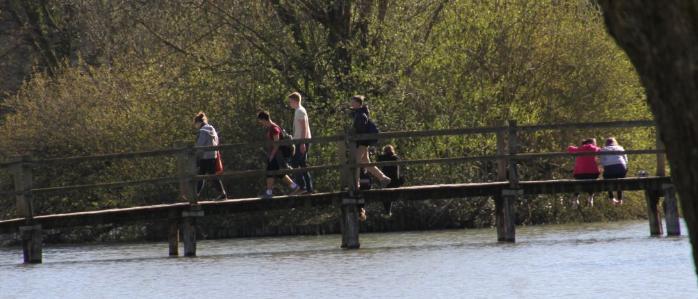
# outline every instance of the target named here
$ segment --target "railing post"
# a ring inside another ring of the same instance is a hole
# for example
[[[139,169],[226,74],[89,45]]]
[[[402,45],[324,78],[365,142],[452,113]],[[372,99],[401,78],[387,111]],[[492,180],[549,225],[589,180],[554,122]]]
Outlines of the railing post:
[[[656,140],[656,149],[658,150],[662,150],[662,152],[656,154],[656,175],[659,176],[665,176],[666,174],[666,164],[665,153],[663,152],[665,149],[664,145],[659,136],[658,128],[657,127]]]
[[[16,197],[17,215],[25,219],[25,224],[19,228],[23,247],[23,255],[24,263],[42,263],[42,232],[41,225],[35,223],[34,219],[33,196],[31,191],[33,183],[32,169],[30,164],[31,158],[28,156],[23,156],[21,161],[13,166],[13,175],[15,191],[17,193]]]
[[[184,242],[184,256],[196,256],[196,226],[197,218],[203,216],[204,212],[198,204],[198,200],[196,195],[195,186],[196,181],[192,178],[196,175],[196,153],[193,147],[182,144],[183,149],[178,155],[178,173],[180,181],[180,198],[186,200],[190,203],[188,210],[182,211],[182,238]]]
[[[357,152],[355,142],[351,140],[354,133],[350,128],[345,131],[344,149],[345,163],[342,171],[347,179],[348,187],[348,191],[341,202],[341,218],[340,225],[342,232],[342,237],[341,248],[350,249],[357,249],[360,247],[359,236],[359,205],[363,203],[363,200],[357,189],[357,178],[358,169],[356,157]]]
[[[515,120],[509,120],[507,129],[508,145],[508,176],[509,186],[505,189],[503,189],[500,197],[495,199],[495,207],[498,241],[503,242],[515,242],[515,222],[516,218],[515,209],[515,203],[522,194],[522,190],[520,190],[517,170],[516,161],[512,159],[517,153],[517,125]],[[501,167],[503,165],[497,165]]]
[[[676,192],[673,184],[663,184],[662,187],[664,195],[664,207],[665,217],[667,236],[680,236],[680,225],[678,208],[675,195]]]
[[[518,152],[517,124],[516,120],[508,120],[508,149],[510,158],[513,158]],[[509,170],[508,175],[510,188],[515,189],[519,189],[519,178],[516,160],[510,159],[509,158],[508,169]]]

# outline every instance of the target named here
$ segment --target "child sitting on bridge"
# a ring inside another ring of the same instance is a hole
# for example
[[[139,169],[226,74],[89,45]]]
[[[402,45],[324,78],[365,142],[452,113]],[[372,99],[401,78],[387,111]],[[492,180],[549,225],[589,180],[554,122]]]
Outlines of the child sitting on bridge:
[[[575,157],[575,165],[573,175],[575,179],[583,180],[586,179],[597,179],[600,173],[596,156],[592,155],[584,155]],[[601,149],[596,145],[596,138],[589,138],[582,141],[581,146],[578,147],[573,145],[568,146],[567,151],[571,153],[597,152]],[[573,204],[578,205],[579,203],[579,193],[575,193],[575,197],[573,199]],[[593,207],[593,199],[594,194],[590,193],[588,200],[590,206]]]
[[[627,155],[623,154],[615,154],[611,155],[600,155],[600,163],[604,168],[603,179],[622,178],[626,177],[627,171]],[[613,137],[608,137],[606,140],[605,145],[600,151],[608,151],[623,152],[624,148],[618,144],[617,140]],[[617,199],[613,197],[613,192],[609,190],[609,198],[615,206],[623,203],[622,194],[622,190],[617,190]]]

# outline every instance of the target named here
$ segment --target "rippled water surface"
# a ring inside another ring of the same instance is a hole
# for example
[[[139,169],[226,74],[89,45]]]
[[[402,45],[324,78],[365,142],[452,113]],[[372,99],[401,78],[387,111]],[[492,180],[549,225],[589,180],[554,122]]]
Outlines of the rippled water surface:
[[[517,227],[517,244],[496,244],[496,232],[492,229],[425,232],[361,234],[362,249],[350,251],[338,249],[340,235],[199,241],[197,258],[168,258],[166,243],[155,243],[61,246],[49,245],[44,248],[44,263],[39,265],[22,265],[20,248],[0,248],[0,298],[230,298],[239,297],[262,298],[319,298],[342,297],[365,298],[563,298],[698,298],[698,287],[687,236],[675,238],[649,238],[647,222],[626,222],[556,226]]]

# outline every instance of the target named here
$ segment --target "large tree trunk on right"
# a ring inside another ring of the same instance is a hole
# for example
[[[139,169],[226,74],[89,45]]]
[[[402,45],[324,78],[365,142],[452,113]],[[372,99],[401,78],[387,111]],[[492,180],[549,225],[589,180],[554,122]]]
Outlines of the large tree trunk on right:
[[[694,263],[698,270],[698,224],[696,220],[698,213],[698,112],[698,75],[698,1],[615,0],[599,0],[609,32],[627,53],[638,71],[647,94],[647,98],[659,128],[661,138],[665,145],[672,172],[672,179],[678,190],[684,215],[688,228],[694,256]]]

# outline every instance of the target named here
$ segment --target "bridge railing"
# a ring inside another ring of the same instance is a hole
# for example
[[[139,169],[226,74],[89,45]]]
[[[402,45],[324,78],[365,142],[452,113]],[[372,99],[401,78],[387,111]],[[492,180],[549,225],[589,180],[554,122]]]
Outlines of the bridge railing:
[[[195,159],[197,151],[236,149],[242,146],[266,146],[271,143],[264,141],[248,143],[229,144],[207,147],[198,147],[182,144],[174,148],[146,151],[85,156],[41,159],[33,159],[27,156],[0,163],[0,168],[8,168],[13,173],[14,191],[0,192],[0,196],[15,196],[17,205],[17,216],[30,222],[35,213],[31,199],[33,194],[61,193],[98,188],[114,188],[149,184],[154,185],[179,183],[180,199],[196,204],[198,200],[193,189],[193,183],[198,180],[218,177],[225,178],[233,178],[279,174],[288,174],[305,171],[340,170],[343,184],[351,192],[355,192],[356,178],[354,174],[359,167],[374,166],[439,164],[459,163],[477,161],[495,161],[497,165],[497,179],[509,182],[511,188],[517,188],[519,177],[516,162],[530,160],[583,155],[612,155],[616,152],[594,153],[580,153],[572,154],[564,152],[530,153],[520,153],[518,135],[523,132],[535,132],[547,130],[592,129],[654,127],[654,121],[640,120],[587,123],[576,123],[517,126],[516,121],[509,121],[506,126],[419,131],[389,132],[374,134],[353,134],[347,130],[347,134],[296,140],[282,140],[275,143],[280,145],[310,143],[317,144],[321,143],[337,145],[339,162],[334,164],[315,166],[302,169],[293,169],[274,171],[256,170],[229,171],[219,175],[196,175]],[[392,161],[363,164],[356,163],[354,142],[364,140],[377,140],[472,135],[496,135],[496,155]],[[47,187],[33,187],[32,169],[37,166],[73,165],[81,162],[125,160],[162,156],[174,156],[177,160],[177,173],[172,176],[91,184]],[[664,176],[664,152],[661,142],[657,141],[657,149],[627,150],[623,154],[634,155],[657,154],[657,175]]]

